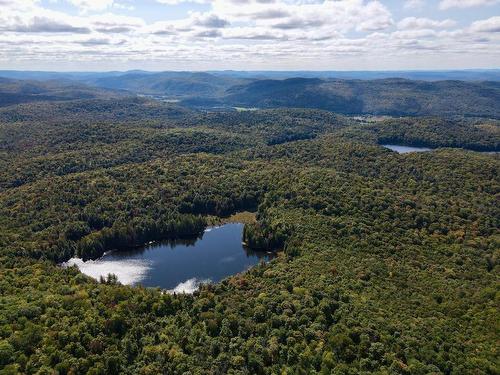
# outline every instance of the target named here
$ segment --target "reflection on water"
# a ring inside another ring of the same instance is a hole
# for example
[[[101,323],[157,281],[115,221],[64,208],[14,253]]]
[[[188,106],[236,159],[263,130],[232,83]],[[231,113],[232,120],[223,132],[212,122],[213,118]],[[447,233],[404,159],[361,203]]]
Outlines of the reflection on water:
[[[151,267],[151,263],[146,260],[132,259],[127,259],[110,261],[106,260],[107,255],[104,255],[101,259],[84,261],[78,258],[72,258],[63,265],[68,266],[76,265],[81,272],[98,280],[101,276],[105,277],[109,274],[115,274],[120,282],[124,284],[136,284],[145,277]]]
[[[110,252],[98,259],[85,262],[80,259],[73,258],[65,265],[76,265],[84,273],[97,279],[110,273],[115,274],[120,282],[124,284],[139,285],[162,288],[177,292],[192,292],[197,289],[200,283],[217,282],[226,277],[248,269],[262,260],[266,261],[274,256],[269,253],[252,251],[242,246],[242,238],[243,224],[237,223],[232,223],[218,227],[208,228],[200,239],[180,240],[149,244],[140,248],[131,250]]]

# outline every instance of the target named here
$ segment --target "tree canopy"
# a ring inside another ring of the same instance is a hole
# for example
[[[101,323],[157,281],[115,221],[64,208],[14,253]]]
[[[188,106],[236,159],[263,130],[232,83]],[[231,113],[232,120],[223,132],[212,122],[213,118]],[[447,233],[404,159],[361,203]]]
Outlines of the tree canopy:
[[[499,124],[492,120],[423,118],[357,119],[323,111],[295,109],[221,113],[195,112],[169,104],[127,98],[58,103],[35,103],[6,107],[0,113],[0,374],[159,374],[498,374],[498,289],[500,160],[497,155],[469,150],[499,151]],[[113,276],[97,282],[73,268],[62,268],[56,264],[73,256],[96,258],[108,249],[119,249],[157,239],[194,236],[205,228],[213,216],[224,217],[243,210],[256,211],[256,222],[245,225],[244,240],[253,248],[277,251],[277,258],[215,284],[204,285],[192,295],[172,295],[157,289],[121,285]],[[378,145],[387,141],[438,147],[433,152],[398,154]],[[141,113],[127,118],[128,111]]]

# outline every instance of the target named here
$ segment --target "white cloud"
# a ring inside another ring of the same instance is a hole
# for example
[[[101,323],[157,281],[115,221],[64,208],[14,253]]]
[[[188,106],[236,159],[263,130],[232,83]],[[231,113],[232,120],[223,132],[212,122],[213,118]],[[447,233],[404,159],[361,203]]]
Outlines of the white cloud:
[[[75,33],[73,34],[89,33],[91,32],[89,28],[76,26],[67,23],[63,21],[60,22],[56,20],[49,18],[41,16],[35,16],[30,19],[26,22],[15,24],[0,26],[0,30],[11,31],[16,32],[39,33]]]
[[[37,7],[31,6],[21,9],[16,7],[12,8],[6,8],[0,15],[0,31],[24,33],[73,33],[75,34],[90,33],[90,29],[84,20],[79,18],[70,16],[63,13]]]
[[[234,22],[253,22],[257,27],[266,26],[284,30],[315,28],[327,28],[333,30],[345,32],[350,30],[369,31],[385,29],[393,24],[390,11],[379,1],[347,0],[313,2],[291,1],[286,2],[281,0],[272,1],[259,0],[215,0],[212,4],[214,12]]]
[[[456,21],[449,19],[441,20],[441,21],[425,18],[407,17],[400,21],[399,21],[397,25],[399,29],[433,29],[448,28],[452,27],[456,25]]]
[[[111,13],[106,13],[92,16],[87,18],[89,25],[94,31],[102,33],[127,33],[133,31],[137,31],[138,29],[143,28],[146,24],[141,18],[118,15]]]
[[[159,3],[169,5],[175,5],[183,3],[197,3],[199,4],[208,3],[211,1],[209,0],[155,0]]]
[[[116,9],[121,9],[131,11],[135,10],[135,7],[133,5],[121,3],[113,2],[113,3],[112,7]]]
[[[196,26],[199,26],[209,28],[223,28],[229,25],[229,22],[215,14],[211,13],[191,13],[191,23]]]
[[[488,19],[472,22],[470,29],[475,32],[498,33],[500,33],[500,16],[496,16]]]
[[[352,69],[394,68],[393,62],[406,61],[406,68],[438,67],[470,63],[474,60],[474,66],[497,65],[500,58],[499,16],[474,22],[468,27],[461,27],[452,20],[411,17],[395,20],[390,8],[381,1],[365,0],[213,0],[204,12],[188,12],[185,17],[178,19],[165,18],[157,22],[147,22],[141,18],[120,15],[121,9],[117,4],[133,4],[127,0],[105,0],[106,6],[87,1],[78,0],[80,14],[76,16],[49,9],[51,3],[26,0],[0,0],[0,66],[10,65],[15,68],[47,66],[51,69],[61,66],[71,66],[73,70],[81,68],[81,62],[101,70],[108,66],[112,69],[118,67],[168,69],[214,69],[227,68],[330,69],[338,67]],[[182,0],[160,0],[169,3]],[[135,2],[138,9],[142,2]]]
[[[467,8],[479,6],[483,6],[499,4],[500,0],[442,0],[439,5],[440,9],[445,10],[452,8]]]
[[[0,0],[0,5],[2,8],[6,8],[11,7],[19,9],[17,10],[22,10],[31,8],[39,1],[35,0]]]
[[[69,2],[80,9],[81,11],[85,13],[91,11],[101,11],[105,10],[113,5],[113,0],[66,0]]]

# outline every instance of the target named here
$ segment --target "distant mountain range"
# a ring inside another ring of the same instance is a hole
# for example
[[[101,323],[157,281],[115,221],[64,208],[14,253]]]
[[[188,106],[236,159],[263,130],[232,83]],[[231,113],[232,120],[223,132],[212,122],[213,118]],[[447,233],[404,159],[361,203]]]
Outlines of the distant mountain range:
[[[74,73],[36,72],[8,71],[0,71],[0,77],[15,79],[23,79],[44,81],[53,80],[73,81],[95,87],[117,90],[126,90],[136,94],[183,97],[200,96],[219,96],[224,94],[225,90],[232,86],[252,81],[246,78],[240,78],[229,75],[218,75],[201,72],[152,72],[138,71],[95,73],[78,72]]]
[[[139,71],[96,73],[68,73],[1,71],[0,77],[0,106],[32,101],[65,100],[143,95],[163,100],[175,100],[188,107],[209,110],[239,107],[266,108],[293,107],[322,109],[349,115],[365,114],[401,116],[415,115],[470,116],[500,118],[500,70],[448,72],[392,72],[411,77],[418,74],[423,79],[391,78],[364,79],[368,77],[391,75],[391,72],[237,72],[233,71],[215,72],[149,72]],[[430,78],[468,76],[467,80],[450,79],[440,80]],[[343,74],[345,78],[331,78],[337,74]],[[480,80],[479,77],[491,77],[491,80]],[[359,77],[355,79],[346,79],[350,75]],[[292,79],[287,76],[297,74]]]
[[[232,70],[220,71],[194,72],[153,72],[140,70],[100,72],[55,72],[33,71],[0,70],[0,77],[19,79],[45,80],[52,79],[68,79],[84,81],[95,81],[101,78],[120,77],[124,76],[130,78],[149,75],[167,78],[180,78],[191,77],[203,79],[203,74],[207,73],[213,76],[237,79],[276,79],[299,78],[316,78],[361,79],[365,80],[395,78],[401,78],[413,80],[435,81],[444,80],[481,81],[500,81],[500,69],[470,69],[466,70],[434,70],[382,71],[236,71]]]
[[[367,80],[393,78],[400,78],[412,80],[437,81],[444,80],[481,81],[500,81],[500,69],[486,69],[478,70],[457,70],[435,71],[220,71],[208,72],[213,74],[241,78],[266,79],[309,78],[319,78],[326,79],[330,78],[345,79],[358,79]]]
[[[146,73],[133,72],[122,75],[90,78],[83,79],[82,81],[88,84],[103,88],[125,90],[141,94],[175,96],[179,97],[194,96],[212,97],[223,95],[227,89],[235,85],[242,84],[250,80],[199,72],[187,73],[179,72]]]

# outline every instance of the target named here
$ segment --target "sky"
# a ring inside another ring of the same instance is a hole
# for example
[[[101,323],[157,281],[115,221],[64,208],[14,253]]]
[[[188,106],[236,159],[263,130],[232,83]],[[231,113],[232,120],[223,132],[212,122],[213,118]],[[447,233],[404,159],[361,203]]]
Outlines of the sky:
[[[500,68],[500,0],[143,0],[0,0],[0,69],[64,71],[101,71],[138,69],[159,71],[170,70],[433,70],[487,68]]]

